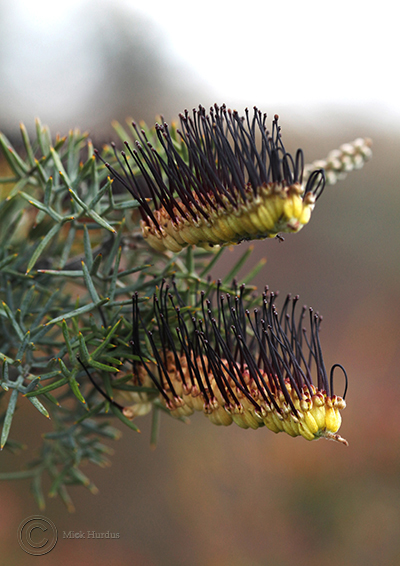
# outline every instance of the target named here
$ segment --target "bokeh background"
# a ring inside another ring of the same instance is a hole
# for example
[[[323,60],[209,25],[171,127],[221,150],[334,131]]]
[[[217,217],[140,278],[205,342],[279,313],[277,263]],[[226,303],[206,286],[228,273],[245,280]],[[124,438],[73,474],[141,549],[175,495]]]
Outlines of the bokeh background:
[[[400,561],[400,452],[399,431],[400,245],[399,222],[400,200],[400,92],[397,73],[399,49],[395,3],[384,0],[377,3],[338,1],[234,2],[199,0],[196,4],[175,0],[140,3],[134,0],[71,0],[67,2],[7,0],[0,1],[0,129],[16,140],[20,120],[31,130],[37,115],[56,132],[64,133],[73,126],[88,130],[98,144],[112,137],[111,121],[131,116],[151,122],[161,112],[169,121],[186,107],[224,102],[240,111],[256,104],[264,111],[280,114],[285,144],[290,152],[302,146],[307,162],[326,156],[329,151],[362,135],[373,138],[373,159],[362,169],[325,191],[308,226],[297,235],[255,244],[250,265],[267,256],[267,263],[255,283],[295,294],[324,315],[322,338],[326,366],[339,362],[347,368],[350,385],[341,433],[350,443],[349,448],[323,441],[310,443],[261,429],[257,431],[213,427],[201,414],[193,417],[189,426],[164,417],[158,449],[149,450],[150,422],[144,417],[140,422],[141,436],[126,429],[116,446],[111,469],[87,469],[100,491],[96,497],[80,488],[72,492],[77,512],[69,516],[59,499],[49,500],[44,514],[56,523],[61,538],[52,553],[39,558],[25,555],[17,544],[16,531],[22,519],[38,513],[26,483],[0,484],[0,564],[10,566],[19,564],[177,566],[399,565]],[[13,437],[38,447],[44,423],[35,410],[25,406],[27,416],[13,425]],[[119,540],[62,540],[62,532],[73,531],[120,532]],[[224,275],[245,244],[228,251],[213,271],[216,278]],[[1,455],[1,470],[15,469],[23,456]]]

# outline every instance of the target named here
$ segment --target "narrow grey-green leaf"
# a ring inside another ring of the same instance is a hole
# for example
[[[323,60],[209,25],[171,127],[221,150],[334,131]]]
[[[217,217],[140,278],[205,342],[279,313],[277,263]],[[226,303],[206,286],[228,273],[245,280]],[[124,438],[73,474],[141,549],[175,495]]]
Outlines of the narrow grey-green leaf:
[[[91,276],[95,276],[97,273],[102,260],[102,254],[100,253],[98,254],[97,254],[93,261],[93,262],[92,266],[90,270],[90,274]]]
[[[111,249],[108,255],[105,260],[104,271],[105,274],[108,274],[110,272],[113,261],[116,256],[118,248],[120,247],[120,244],[122,237],[123,230],[125,225],[125,221],[122,221],[117,233],[116,238],[115,238]]]
[[[97,359],[107,346],[108,345],[115,334],[119,326],[123,319],[119,319],[111,329],[110,329],[105,338],[102,342],[95,350],[92,354],[91,357],[93,359]]]
[[[83,277],[83,271],[81,270],[58,270],[44,269],[42,270],[40,269],[36,272],[46,274],[58,277]]]
[[[224,247],[221,247],[219,251],[215,254],[211,261],[207,262],[205,266],[201,272],[200,271],[199,277],[202,278],[206,276],[211,270],[214,266],[223,253],[224,253],[225,249]]]
[[[19,177],[23,177],[27,175],[29,168],[19,156],[6,137],[0,132],[0,147],[7,162],[15,174]]]
[[[111,403],[110,408],[114,415],[124,424],[130,428],[137,432],[140,432],[139,428],[120,411],[115,405]]]
[[[157,445],[158,441],[160,426],[160,419],[161,413],[158,407],[154,405],[153,404],[152,411],[151,431],[150,440],[150,445],[152,449],[155,449]]]
[[[50,416],[47,410],[42,404],[36,397],[30,397],[29,400],[37,410],[47,418],[50,418]]]
[[[105,406],[106,401],[102,401],[99,405],[97,405],[81,417],[74,423],[75,425],[79,424],[83,421],[94,416],[100,412],[102,411],[102,410]]]
[[[24,295],[21,303],[20,312],[20,318],[21,322],[23,321],[32,303],[35,290],[35,285],[31,285],[28,289],[26,293]]]
[[[50,150],[50,146],[48,143],[48,139],[45,133],[46,128],[42,126],[41,121],[37,118],[36,117],[35,122],[36,134],[40,149],[43,155],[44,155],[48,154]]]
[[[34,391],[26,394],[24,396],[28,398],[37,396],[41,394],[44,394],[59,388],[68,383],[68,378],[64,377],[63,378],[53,383],[43,387],[40,387]]]
[[[47,213],[54,220],[59,223],[63,220],[63,217],[55,211],[49,206],[39,201],[30,195],[22,191],[20,191],[20,193],[21,197],[28,201],[31,205]]]
[[[30,338],[30,331],[28,330],[25,335],[23,339],[16,355],[16,360],[22,360],[23,354],[24,356],[25,351],[28,346]]]
[[[87,362],[85,361],[89,360],[90,355],[87,348],[85,340],[82,333],[80,331],[78,335],[79,343],[79,348],[81,360],[83,362]]]
[[[25,387],[24,394],[25,395],[30,392],[35,390],[36,387],[40,382],[41,381],[39,377],[32,379],[32,381]]]
[[[0,270],[4,269],[4,267],[5,267],[14,261],[18,254],[12,254],[7,256],[2,260],[0,262]]]
[[[121,258],[122,250],[121,245],[118,249],[115,261],[109,290],[109,294],[110,300],[113,300],[115,294],[116,284],[118,276],[118,271]]]
[[[18,324],[12,311],[4,301],[3,300],[2,305],[4,310],[7,316],[10,321],[13,328],[16,333],[21,341],[25,340],[24,339],[24,334],[21,328]]]
[[[85,282],[87,288],[89,292],[91,298],[93,302],[97,302],[100,301],[100,298],[93,283],[92,279],[89,272],[88,268],[82,260],[82,269]]]
[[[256,265],[241,281],[241,282],[246,284],[251,282],[266,264],[267,260],[266,258],[261,258],[261,259]]]
[[[9,365],[8,361],[4,359],[3,361],[2,372],[2,378],[4,382],[8,383],[9,379],[9,374],[8,365]],[[2,359],[1,356],[0,359]]]
[[[20,128],[21,134],[29,162],[32,168],[35,164],[35,159],[31,144],[30,142],[28,133],[24,124],[20,122]]]
[[[0,360],[4,361],[2,362],[7,362],[9,364],[13,364],[14,362],[15,361],[11,358],[7,356],[1,352],[0,353]]]
[[[111,186],[111,181],[109,178],[104,185],[99,190],[95,196],[89,204],[89,209],[94,209],[103,196]]]
[[[120,371],[119,370],[112,366],[107,365],[97,361],[90,358],[87,362],[91,365],[90,366],[102,371],[106,371],[111,373],[115,373]]]
[[[69,330],[66,322],[65,319],[62,322],[62,331],[66,346],[70,360],[71,360],[75,359],[73,358],[74,354],[73,355],[72,345],[70,341],[69,334]]]
[[[65,243],[64,247],[60,256],[60,260],[58,265],[59,269],[62,269],[65,265],[67,261],[75,238],[76,232],[76,226],[72,225],[69,230]]]
[[[86,264],[90,272],[93,262],[93,258],[90,240],[89,232],[86,224],[85,223],[83,228],[84,232],[83,235],[83,239],[85,258]]]
[[[19,393],[17,389],[15,389],[10,393],[10,398],[6,412],[4,420],[2,432],[0,442],[0,450],[2,450],[7,441],[9,434],[16,405]]]
[[[254,247],[252,244],[242,255],[236,263],[232,269],[226,276],[223,280],[223,284],[227,284],[231,282],[233,278],[237,275],[240,270],[245,264],[252,252]]]
[[[64,178],[67,184],[67,185],[71,185],[71,182],[67,173],[62,163],[58,153],[53,146],[52,148],[51,146],[50,151],[53,161],[56,167],[59,172]]]
[[[33,478],[31,486],[32,493],[36,502],[37,505],[40,511],[43,511],[45,508],[45,500],[42,488],[41,480],[42,478],[41,473],[38,472]]]
[[[51,201],[51,196],[53,188],[53,177],[50,176],[46,183],[44,193],[44,204],[47,206],[49,206]]]
[[[31,270],[46,247],[52,239],[59,231],[63,225],[60,223],[55,225],[54,225],[42,240],[32,255],[27,267],[26,271],[27,275]]]
[[[117,232],[111,225],[102,218],[94,211],[90,210],[88,206],[85,202],[80,199],[76,192],[69,188],[69,192],[74,201],[77,202],[90,218],[91,218],[99,225],[113,233]]]
[[[64,319],[70,319],[68,318],[78,317],[83,314],[91,311],[108,302],[110,300],[107,298],[101,300],[97,303],[92,303],[76,309],[70,312],[64,314],[51,320],[44,325],[47,326],[60,322]]]

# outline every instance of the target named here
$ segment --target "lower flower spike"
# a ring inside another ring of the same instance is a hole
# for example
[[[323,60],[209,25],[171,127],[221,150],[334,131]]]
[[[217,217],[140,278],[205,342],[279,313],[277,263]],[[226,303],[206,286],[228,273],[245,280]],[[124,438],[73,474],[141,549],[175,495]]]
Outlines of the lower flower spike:
[[[340,411],[346,407],[344,399],[347,388],[347,377],[344,368],[337,363],[332,367],[329,380],[325,369],[319,337],[321,317],[309,308],[309,333],[303,326],[307,309],[304,305],[296,317],[297,297],[287,296],[279,316],[275,306],[276,295],[266,288],[259,307],[250,312],[246,307],[244,285],[233,294],[221,293],[219,284],[215,296],[215,305],[201,293],[196,303],[190,307],[184,304],[174,284],[171,294],[169,286],[163,283],[158,294],[154,295],[154,327],[151,331],[145,326],[140,316],[137,294],[133,298],[133,324],[132,347],[137,360],[134,364],[134,385],[156,386],[164,404],[174,417],[184,417],[201,410],[213,424],[228,425],[234,422],[241,427],[255,429],[265,426],[276,433],[285,432],[291,436],[302,436],[308,440],[324,438],[348,444],[338,433],[341,423]],[[115,394],[115,401],[132,404],[123,410],[128,419],[144,411],[138,405],[138,398],[129,397],[129,391]],[[333,394],[334,371],[338,368],[343,371],[346,384],[343,397]],[[145,332],[150,351],[145,351],[141,339]],[[139,402],[145,405],[148,401],[147,397]]]

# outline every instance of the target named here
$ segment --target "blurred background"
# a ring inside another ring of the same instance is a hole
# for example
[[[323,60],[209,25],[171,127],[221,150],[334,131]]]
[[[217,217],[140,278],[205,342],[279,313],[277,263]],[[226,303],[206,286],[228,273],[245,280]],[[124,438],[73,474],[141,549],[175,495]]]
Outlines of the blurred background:
[[[96,497],[80,488],[72,492],[77,512],[69,516],[59,500],[50,500],[44,513],[58,528],[60,539],[52,553],[38,558],[25,555],[16,543],[16,528],[24,518],[38,513],[26,483],[0,484],[1,509],[0,524],[1,564],[59,564],[163,566],[235,566],[394,565],[400,564],[400,495],[399,386],[400,330],[399,293],[400,273],[399,192],[400,112],[397,13],[394,3],[288,1],[280,3],[248,0],[236,6],[231,2],[203,0],[193,3],[176,0],[141,3],[135,0],[72,0],[54,3],[47,0],[0,2],[0,130],[17,140],[20,120],[32,131],[36,115],[57,134],[75,127],[87,130],[98,144],[113,137],[111,121],[134,117],[151,123],[160,112],[169,121],[185,108],[223,102],[241,112],[254,104],[271,115],[280,113],[284,144],[290,152],[302,146],[308,163],[360,135],[373,138],[373,160],[334,187],[327,187],[308,226],[296,236],[256,243],[250,265],[267,256],[267,264],[257,278],[257,285],[295,294],[324,315],[321,337],[326,365],[344,364],[351,379],[341,433],[350,443],[349,448],[323,441],[310,443],[261,429],[257,431],[214,427],[201,415],[194,415],[189,426],[164,417],[159,445],[154,452],[149,449],[149,420],[138,421],[142,435],[124,429],[110,469],[87,469],[100,491]],[[37,447],[44,424],[35,410],[26,407],[26,420],[13,424],[12,436]],[[119,540],[62,540],[62,533],[70,531],[120,532]],[[212,274],[222,277],[248,244],[243,244],[225,254]],[[3,454],[1,469],[10,470],[19,467],[19,457]]]

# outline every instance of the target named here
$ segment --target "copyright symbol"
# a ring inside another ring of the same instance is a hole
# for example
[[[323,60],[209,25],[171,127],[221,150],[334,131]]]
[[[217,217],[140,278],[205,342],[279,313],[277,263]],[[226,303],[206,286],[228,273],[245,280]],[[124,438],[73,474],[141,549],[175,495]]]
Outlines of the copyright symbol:
[[[24,551],[29,554],[38,556],[46,554],[53,549],[57,542],[57,529],[53,522],[49,519],[43,516],[30,516],[22,521],[19,525],[17,535],[19,544]]]

